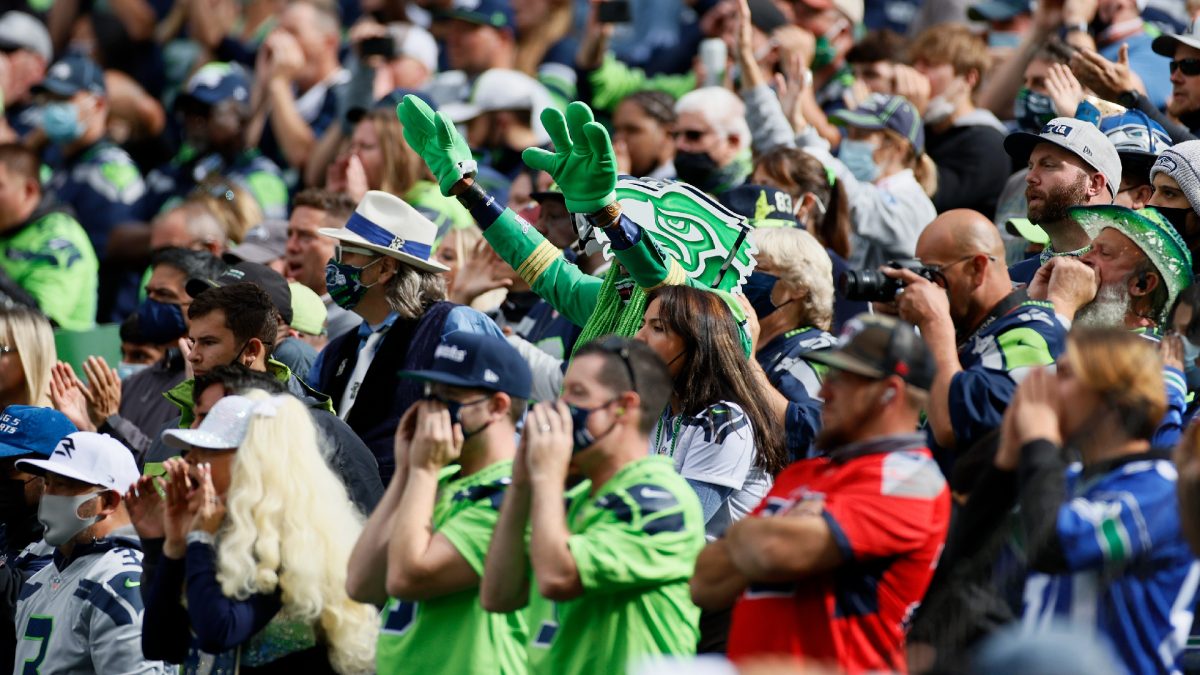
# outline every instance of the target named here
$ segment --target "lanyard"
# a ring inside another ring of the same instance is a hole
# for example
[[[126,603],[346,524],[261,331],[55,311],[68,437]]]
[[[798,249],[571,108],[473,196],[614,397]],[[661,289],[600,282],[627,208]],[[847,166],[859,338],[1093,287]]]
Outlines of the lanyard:
[[[661,447],[662,433],[668,419],[669,404],[656,426],[655,441],[654,445],[656,454],[660,455],[664,454],[673,459],[680,434],[680,428],[682,423],[683,415],[678,415],[671,421],[670,442],[668,452],[664,453]]]

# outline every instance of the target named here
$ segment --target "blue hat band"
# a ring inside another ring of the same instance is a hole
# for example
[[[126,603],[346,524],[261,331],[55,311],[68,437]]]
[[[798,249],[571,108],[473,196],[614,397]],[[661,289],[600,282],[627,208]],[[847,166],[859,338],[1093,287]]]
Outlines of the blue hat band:
[[[407,240],[400,238],[356,212],[350,215],[346,228],[364,239],[368,242],[395,251],[405,253],[427,261],[433,249],[430,245]]]

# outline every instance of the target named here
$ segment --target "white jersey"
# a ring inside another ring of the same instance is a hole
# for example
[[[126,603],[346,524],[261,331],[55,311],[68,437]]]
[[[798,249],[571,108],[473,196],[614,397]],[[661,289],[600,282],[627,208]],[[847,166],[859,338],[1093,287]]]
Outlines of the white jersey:
[[[175,668],[158,661],[147,661],[142,656],[141,637],[144,608],[141,595],[142,555],[133,537],[115,535],[89,546],[64,569],[59,569],[57,560],[52,561],[28,579],[21,589],[16,615],[15,673],[114,675],[175,672]]]
[[[655,453],[672,457],[677,471],[686,479],[732,488],[732,492],[705,526],[709,540],[719,537],[728,526],[751,512],[768,493],[773,482],[771,476],[755,465],[757,454],[751,420],[739,406],[730,402],[722,401],[707,408],[695,416],[679,415],[660,421],[653,438]]]

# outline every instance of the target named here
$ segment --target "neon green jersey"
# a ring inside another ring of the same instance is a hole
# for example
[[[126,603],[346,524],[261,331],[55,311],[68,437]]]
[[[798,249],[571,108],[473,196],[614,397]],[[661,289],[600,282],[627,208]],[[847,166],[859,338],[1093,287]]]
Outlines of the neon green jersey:
[[[52,211],[34,219],[11,234],[0,235],[0,269],[36,299],[42,311],[60,327],[70,330],[88,330],[94,327],[97,301],[98,260],[88,236],[79,222],[64,212]]]
[[[591,484],[586,481],[568,493],[569,548],[575,561],[585,593],[567,602],[552,603],[542,598],[531,599],[530,663],[531,672],[559,675],[600,673],[615,675],[626,672],[627,667],[645,657],[694,654],[698,636],[699,609],[691,602],[688,584],[698,555],[705,543],[704,523],[698,497],[666,457],[652,456],[630,463],[617,472],[595,495],[590,494]]]
[[[381,630],[377,644],[377,664],[379,673],[439,673],[505,675],[527,673],[524,646],[527,640],[523,613],[499,614],[485,612],[480,604],[479,589],[475,587],[458,593],[419,602],[390,598],[382,614]],[[475,474],[456,480],[454,475],[444,476],[440,482],[438,500],[433,513],[433,529],[447,538],[478,574],[482,576],[488,547],[497,522],[505,491],[511,483],[512,461],[494,463]]]

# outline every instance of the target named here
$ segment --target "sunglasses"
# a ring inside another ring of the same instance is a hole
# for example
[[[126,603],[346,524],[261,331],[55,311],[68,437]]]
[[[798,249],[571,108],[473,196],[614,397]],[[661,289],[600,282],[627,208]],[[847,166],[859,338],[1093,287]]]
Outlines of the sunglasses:
[[[686,138],[689,142],[698,142],[708,133],[700,130],[688,129],[686,130],[674,130],[671,135],[675,140],[679,140],[680,137]]]
[[[630,381],[630,390],[637,391],[637,383],[633,368],[630,361],[630,354],[628,343],[621,339],[610,336],[599,343],[599,347],[604,351],[619,358],[624,366],[627,375]]]
[[[1169,61],[1169,72],[1173,75],[1178,69],[1185,76],[1195,76],[1200,75],[1200,59],[1192,58],[1176,60]]]

